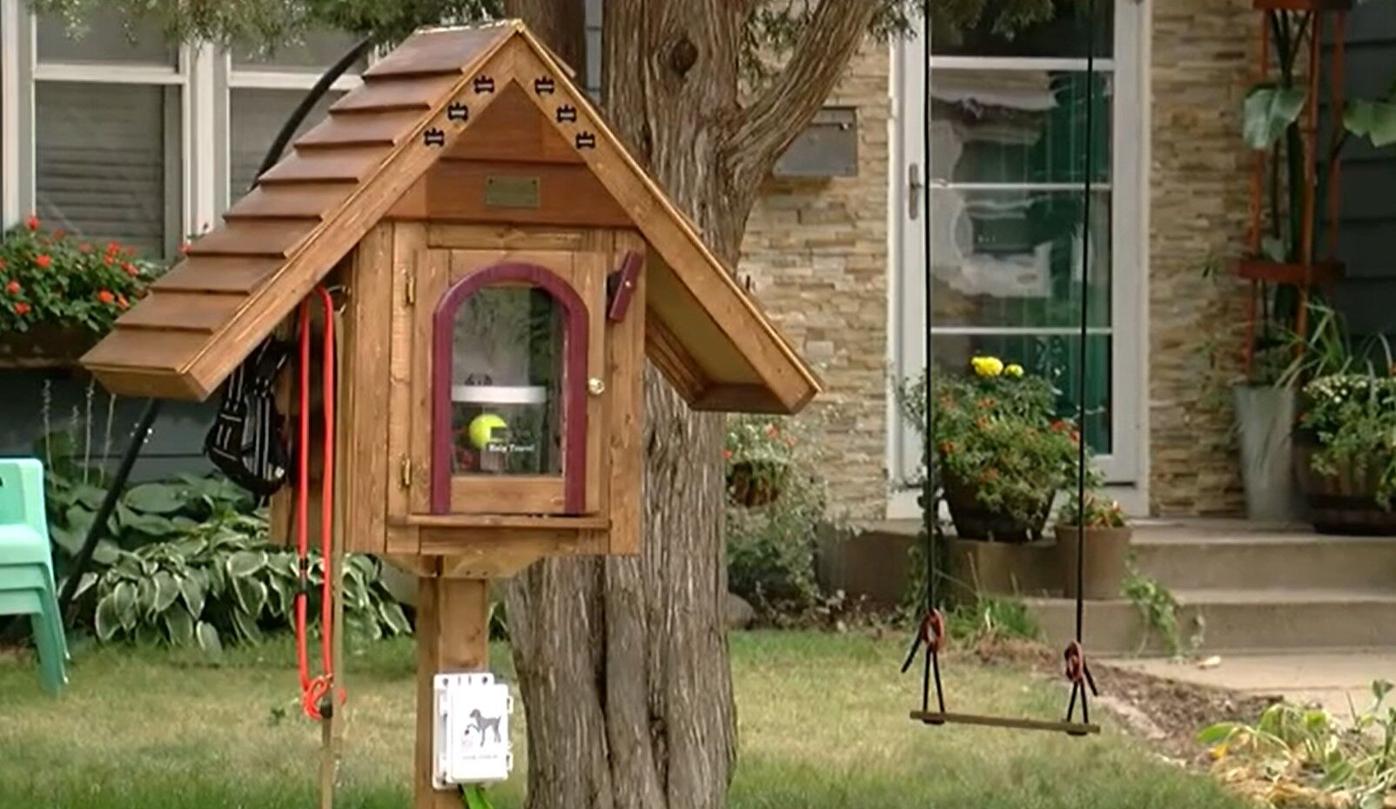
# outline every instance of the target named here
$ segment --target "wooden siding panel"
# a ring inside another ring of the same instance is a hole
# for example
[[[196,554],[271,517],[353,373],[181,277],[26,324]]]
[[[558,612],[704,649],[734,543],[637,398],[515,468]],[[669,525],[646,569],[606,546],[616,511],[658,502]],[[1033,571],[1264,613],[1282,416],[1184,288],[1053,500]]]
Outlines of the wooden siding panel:
[[[352,146],[393,146],[402,142],[421,120],[422,110],[394,110],[370,114],[332,115],[311,129],[295,141],[297,150],[310,150],[320,148],[344,148]]]
[[[298,151],[258,177],[258,186],[290,183],[327,182],[358,183],[363,181],[381,165],[391,152],[391,148],[384,146],[372,146],[327,150]]]
[[[241,296],[155,291],[138,307],[123,315],[118,321],[121,327],[209,333],[214,332],[236,313],[242,301]]]
[[[225,220],[258,219],[307,218],[322,220],[346,200],[353,190],[353,186],[345,183],[303,183],[305,184],[259,186],[239,200],[225,215]]]
[[[194,241],[187,250],[188,256],[259,256],[277,258],[288,257],[305,242],[310,233],[318,226],[318,222],[304,219],[279,219],[275,220],[239,220],[228,223]]]
[[[459,80],[458,74],[367,82],[339,99],[330,108],[331,113],[336,115],[355,114],[370,114],[394,110],[413,110],[420,114],[424,114],[433,107],[438,100],[452,89]]]

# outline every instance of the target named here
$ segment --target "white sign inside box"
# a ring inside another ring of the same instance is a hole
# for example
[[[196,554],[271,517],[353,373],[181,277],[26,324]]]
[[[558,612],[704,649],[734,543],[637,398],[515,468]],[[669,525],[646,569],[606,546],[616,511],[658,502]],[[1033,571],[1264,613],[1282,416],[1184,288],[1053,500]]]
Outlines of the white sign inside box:
[[[496,683],[490,673],[453,673],[435,675],[434,783],[436,789],[446,789],[453,785],[506,780],[513,766],[509,732],[509,716],[512,711],[512,701],[507,684]]]

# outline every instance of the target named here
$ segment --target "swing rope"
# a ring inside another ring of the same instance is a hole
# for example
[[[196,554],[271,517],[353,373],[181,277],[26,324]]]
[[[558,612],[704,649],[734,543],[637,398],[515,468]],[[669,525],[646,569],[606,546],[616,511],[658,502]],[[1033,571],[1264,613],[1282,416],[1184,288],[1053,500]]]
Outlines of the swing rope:
[[[333,655],[333,571],[332,562],[333,522],[335,347],[333,302],[327,290],[321,285],[313,294],[323,306],[324,328],[322,347],[322,374],[323,422],[320,539],[322,569],[321,604],[321,675],[312,677],[310,670],[307,618],[310,583],[309,531],[308,516],[310,487],[309,478],[311,359],[311,306],[309,298],[301,303],[299,314],[299,397],[296,498],[296,533],[299,585],[295,600],[295,626],[302,709],[309,718],[316,720],[329,719],[333,711],[334,672]],[[341,704],[346,696],[341,688],[338,696]]]
[[[1079,330],[1079,363],[1077,377],[1077,464],[1077,532],[1075,570],[1076,588],[1074,641],[1065,649],[1066,676],[1072,683],[1071,695],[1065,720],[1071,723],[1079,694],[1082,723],[1089,724],[1088,694],[1099,696],[1086,661],[1083,647],[1086,498],[1086,474],[1088,459],[1086,436],[1086,410],[1089,325],[1089,291],[1091,256],[1091,226],[1094,162],[1095,88],[1096,33],[1095,28],[1095,0],[1087,0],[1088,23],[1085,128],[1086,133],[1082,208],[1081,301]]]
[[[948,722],[1022,729],[1060,731],[1076,736],[1100,731],[1090,723],[1088,696],[1099,694],[1084,653],[1084,602],[1086,471],[1089,459],[1085,437],[1089,327],[1089,289],[1094,154],[1096,51],[1096,1],[1087,0],[1087,31],[1084,166],[1081,235],[1081,280],[1077,386],[1077,520],[1075,614],[1074,638],[1064,650],[1064,676],[1072,684],[1065,721],[1059,722],[947,713],[938,659],[946,641],[944,615],[940,612],[937,590],[939,576],[938,551],[939,479],[935,439],[934,398],[931,385],[933,349],[933,304],[928,255],[924,289],[926,382],[924,429],[927,471],[922,500],[926,549],[926,610],[901,671],[908,671],[922,645],[925,649],[921,710],[911,715],[926,724],[942,725]],[[923,60],[924,111],[928,119],[932,102],[929,52]],[[927,203],[923,226],[927,252],[931,245],[931,208]],[[928,137],[923,142],[923,165],[930,166],[930,146]],[[930,693],[934,686],[938,712],[930,712]],[[1082,710],[1079,723],[1074,718],[1078,701]]]

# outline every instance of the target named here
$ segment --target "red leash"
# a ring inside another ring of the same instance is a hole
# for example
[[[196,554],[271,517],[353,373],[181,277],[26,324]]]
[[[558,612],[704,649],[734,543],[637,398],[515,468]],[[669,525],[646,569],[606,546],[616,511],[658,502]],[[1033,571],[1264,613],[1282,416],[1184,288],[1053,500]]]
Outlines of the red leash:
[[[308,506],[309,492],[308,449],[310,445],[310,375],[311,311],[309,298],[301,303],[299,314],[299,417],[296,496],[296,534],[298,557],[299,587],[295,602],[295,625],[302,708],[308,717],[318,720],[328,718],[333,711],[333,636],[332,585],[334,572],[332,568],[335,368],[333,301],[324,287],[316,287],[315,294],[323,304],[324,326],[322,361],[323,419],[323,468],[321,490],[321,557],[322,561],[321,648],[323,675],[311,677],[309,661],[307,616],[309,589],[309,549]],[[341,688],[338,701],[344,702],[345,694]]]

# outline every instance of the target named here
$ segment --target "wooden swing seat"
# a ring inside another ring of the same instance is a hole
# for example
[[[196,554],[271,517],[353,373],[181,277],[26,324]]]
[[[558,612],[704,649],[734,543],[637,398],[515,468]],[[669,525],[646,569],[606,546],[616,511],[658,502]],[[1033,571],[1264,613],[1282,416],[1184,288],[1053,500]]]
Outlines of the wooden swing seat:
[[[929,725],[959,724],[1027,730],[1058,732],[1073,736],[1082,736],[1098,734],[1102,731],[1098,724],[1063,721],[1054,721],[954,713],[922,711],[912,711],[909,717]]]

